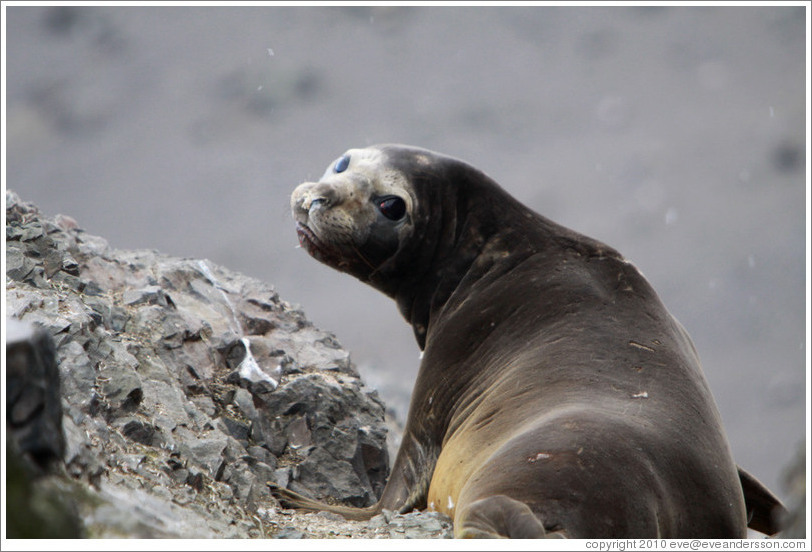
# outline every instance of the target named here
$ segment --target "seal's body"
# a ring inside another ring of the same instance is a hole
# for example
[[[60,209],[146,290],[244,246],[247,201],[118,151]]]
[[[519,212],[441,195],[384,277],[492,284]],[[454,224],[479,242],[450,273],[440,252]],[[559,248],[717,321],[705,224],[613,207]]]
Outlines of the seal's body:
[[[780,503],[750,475],[736,471],[718,413],[691,340],[636,268],[610,247],[555,224],[516,201],[487,176],[463,162],[417,148],[382,146],[349,151],[330,168],[319,183],[304,183],[293,192],[292,207],[301,243],[316,259],[355,276],[395,299],[424,352],[400,449],[379,503],[363,509],[321,504],[285,489],[274,489],[281,502],[294,507],[338,512],[352,519],[366,519],[385,509],[406,512],[418,507],[444,512],[453,518],[456,537],[528,537],[561,536],[575,538],[666,537],[745,537],[749,510],[761,531],[774,532],[770,510]]]

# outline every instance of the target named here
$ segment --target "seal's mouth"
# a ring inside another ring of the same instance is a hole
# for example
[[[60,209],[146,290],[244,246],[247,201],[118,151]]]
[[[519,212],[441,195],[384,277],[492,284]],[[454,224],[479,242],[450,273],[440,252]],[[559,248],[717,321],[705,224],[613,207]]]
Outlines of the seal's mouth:
[[[300,245],[315,259],[330,266],[337,266],[339,260],[339,256],[320,240],[310,228],[301,222],[296,222],[296,228],[297,234]]]
[[[321,252],[322,248],[318,239],[310,228],[300,222],[296,222],[296,231],[300,245],[310,254],[315,257],[314,253]]]

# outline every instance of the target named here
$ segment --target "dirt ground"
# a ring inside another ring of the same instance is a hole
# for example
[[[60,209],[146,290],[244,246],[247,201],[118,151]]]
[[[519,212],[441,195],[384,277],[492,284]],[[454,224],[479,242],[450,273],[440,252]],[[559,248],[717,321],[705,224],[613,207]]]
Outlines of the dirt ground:
[[[7,186],[48,214],[65,213],[118,248],[151,248],[173,255],[205,258],[274,284],[283,298],[300,304],[318,326],[335,332],[363,373],[402,418],[418,364],[418,348],[392,302],[368,287],[318,264],[297,247],[288,205],[289,192],[301,181],[317,178],[346,148],[398,141],[455,155],[486,171],[519,199],[554,220],[614,246],[638,266],[693,337],[724,420],[737,462],[783,495],[780,473],[804,438],[805,360],[809,353],[805,330],[806,179],[805,8],[781,7],[498,7],[494,8],[310,7],[9,7],[7,11]]]

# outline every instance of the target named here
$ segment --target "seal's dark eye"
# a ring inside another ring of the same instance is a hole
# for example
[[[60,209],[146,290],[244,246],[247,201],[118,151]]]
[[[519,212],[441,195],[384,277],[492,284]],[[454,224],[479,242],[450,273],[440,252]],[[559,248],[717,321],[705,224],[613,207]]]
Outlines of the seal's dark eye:
[[[381,213],[390,220],[396,221],[402,219],[406,213],[406,205],[404,200],[399,197],[393,196],[378,200],[378,207]]]
[[[338,173],[344,172],[348,167],[350,160],[350,155],[346,155],[342,157],[335,163],[334,168],[335,172]]]

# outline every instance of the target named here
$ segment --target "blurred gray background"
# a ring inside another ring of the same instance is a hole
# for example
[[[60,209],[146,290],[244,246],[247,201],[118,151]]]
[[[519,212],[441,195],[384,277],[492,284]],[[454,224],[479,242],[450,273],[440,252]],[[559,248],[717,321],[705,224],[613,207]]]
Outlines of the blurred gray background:
[[[402,419],[418,364],[418,347],[393,303],[367,286],[317,263],[298,248],[288,205],[289,192],[301,181],[317,178],[346,148],[398,141],[461,157],[490,174],[519,199],[554,220],[614,246],[638,266],[693,337],[724,420],[737,461],[782,495],[780,472],[804,437],[805,345],[805,15],[802,7],[702,7],[350,8],[10,7],[7,12],[7,186],[51,215],[63,212],[119,248],[147,248],[178,256],[202,257],[274,284],[283,298],[300,305],[318,326],[336,333],[367,379]]]

